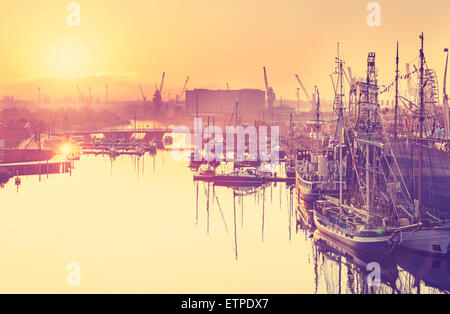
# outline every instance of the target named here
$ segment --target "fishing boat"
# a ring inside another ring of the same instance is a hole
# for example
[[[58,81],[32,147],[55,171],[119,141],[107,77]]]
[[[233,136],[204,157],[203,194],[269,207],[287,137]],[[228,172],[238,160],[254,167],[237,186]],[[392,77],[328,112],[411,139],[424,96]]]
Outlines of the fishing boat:
[[[419,95],[419,109],[418,113],[419,121],[419,132],[418,136],[415,140],[418,146],[418,165],[417,200],[414,205],[414,221],[409,225],[399,227],[396,238],[396,244],[403,249],[410,250],[429,255],[446,256],[450,253],[450,222],[434,215],[425,209],[423,198],[423,192],[424,188],[423,171],[424,147],[427,142],[424,137],[425,123],[426,118],[425,111],[426,98],[425,93],[425,65],[426,63],[424,55],[424,37],[422,32],[420,38],[421,42],[420,57],[419,82],[420,86]]]
[[[322,200],[317,201],[314,210],[314,223],[318,230],[324,234],[352,248],[369,253],[373,253],[390,256],[395,232],[390,219],[396,200],[389,199],[387,190],[391,185],[391,181],[387,181],[390,176],[384,172],[384,146],[378,132],[380,128],[378,116],[379,105],[377,101],[378,90],[375,63],[375,53],[369,53],[368,60],[367,79],[364,86],[365,90],[365,96],[359,100],[360,112],[355,128],[349,133],[345,126],[342,88],[343,76],[343,62],[338,55],[337,60],[338,87],[334,103],[334,107],[338,114],[337,129],[336,134],[340,134],[339,143],[339,198],[324,195]],[[351,196],[344,200],[343,189],[343,143],[347,144],[353,161],[352,168],[352,177],[346,176],[346,182],[351,184]],[[365,177],[365,185],[360,179]]]
[[[315,202],[321,198],[321,195],[335,196],[339,195],[340,187],[345,191],[347,186],[345,181],[341,183],[337,161],[332,160],[333,152],[333,148],[329,149],[323,149],[319,147],[319,134],[321,125],[325,122],[320,119],[320,100],[319,93],[316,89],[317,97],[317,102],[315,107],[316,119],[308,123],[313,125],[315,136],[315,151],[297,149],[297,160],[301,160],[297,164],[295,172],[297,201],[297,212],[298,216],[305,224],[309,229],[314,227],[313,213]],[[346,167],[343,165],[343,171],[346,172]]]
[[[450,138],[449,134],[450,124],[449,120],[448,97],[446,87],[448,60],[448,49],[443,50],[446,54],[442,94],[442,107],[439,101],[439,85],[436,71],[430,67],[425,58],[416,58],[417,62],[414,66],[414,71],[410,72],[408,66],[404,75],[399,69],[399,55],[397,47],[395,79],[389,86],[385,88],[384,92],[389,91],[390,87],[395,87],[395,93],[386,93],[387,97],[386,102],[392,101],[394,105],[392,112],[388,107],[383,118],[390,122],[390,134],[392,147],[409,192],[413,199],[418,199],[418,192],[419,163],[421,163],[421,178],[423,185],[433,187],[428,189],[421,189],[421,202],[422,207],[431,209],[435,212],[450,214],[450,194],[448,190],[450,183]],[[393,100],[389,99],[390,94],[396,95]],[[423,151],[423,158],[418,158],[421,150]]]

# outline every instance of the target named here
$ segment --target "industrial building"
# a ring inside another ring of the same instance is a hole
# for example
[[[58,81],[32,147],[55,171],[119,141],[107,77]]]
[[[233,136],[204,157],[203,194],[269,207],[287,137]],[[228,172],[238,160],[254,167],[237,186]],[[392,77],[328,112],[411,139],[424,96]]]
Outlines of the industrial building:
[[[195,90],[187,90],[185,97],[186,111],[194,114],[198,112],[200,116],[208,115],[212,116],[223,115],[231,115],[237,102],[239,103],[239,115],[262,115],[265,108],[265,91],[256,89],[226,90],[193,89]]]

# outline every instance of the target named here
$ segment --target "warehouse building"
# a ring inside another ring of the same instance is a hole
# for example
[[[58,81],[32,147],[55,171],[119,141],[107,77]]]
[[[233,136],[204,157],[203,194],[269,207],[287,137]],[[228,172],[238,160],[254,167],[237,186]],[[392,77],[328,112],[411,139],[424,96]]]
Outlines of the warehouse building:
[[[239,113],[244,116],[255,115],[262,115],[265,107],[265,93],[263,90],[253,89],[229,90],[219,90],[196,89],[192,90],[187,90],[185,95],[186,111],[193,114],[197,113],[197,101],[198,103],[198,111],[201,116],[208,115],[215,116],[222,115],[231,115],[237,102],[239,103]]]

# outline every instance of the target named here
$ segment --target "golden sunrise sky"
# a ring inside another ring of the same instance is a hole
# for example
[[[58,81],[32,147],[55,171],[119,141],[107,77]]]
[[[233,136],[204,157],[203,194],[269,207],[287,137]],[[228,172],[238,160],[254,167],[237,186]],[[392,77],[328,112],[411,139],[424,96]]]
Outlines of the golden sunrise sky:
[[[418,53],[420,32],[425,32],[425,53],[430,65],[437,70],[439,79],[442,79],[445,54],[441,51],[450,44],[450,1],[379,0],[381,7],[381,27],[369,27],[366,22],[368,0],[120,0],[77,0],[81,7],[81,27],[69,27],[66,22],[68,0],[0,0],[0,95],[14,94],[16,98],[36,98],[36,86],[41,86],[42,92],[55,98],[74,94],[77,83],[86,91],[92,85],[94,96],[104,97],[104,84],[110,85],[111,99],[140,98],[138,85],[142,84],[149,99],[153,93],[155,83],[160,83],[162,71],[166,71],[165,99],[180,92],[186,76],[190,76],[189,88],[225,88],[228,81],[231,88],[264,88],[262,66],[267,65],[270,85],[275,89],[277,97],[295,99],[297,84],[293,73],[298,73],[311,93],[315,84],[319,86],[322,96],[328,99],[333,95],[329,76],[336,53],[336,43],[340,40],[345,61],[360,76],[364,75],[367,52],[375,50],[381,83],[391,80],[394,72],[396,40],[400,42],[401,65],[414,59]]]

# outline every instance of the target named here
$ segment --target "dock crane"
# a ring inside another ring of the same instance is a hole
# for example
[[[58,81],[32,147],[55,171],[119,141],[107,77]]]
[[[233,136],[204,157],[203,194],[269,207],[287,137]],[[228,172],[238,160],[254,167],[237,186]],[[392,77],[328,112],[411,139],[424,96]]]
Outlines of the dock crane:
[[[139,85],[140,90],[144,105],[145,107],[146,103],[146,99],[145,95],[143,91],[142,85]]]
[[[265,83],[267,99],[268,108],[269,112],[273,112],[273,105],[276,99],[275,93],[272,87],[269,86],[267,76],[266,68],[265,66],[263,67]]]
[[[448,64],[449,52],[447,48],[443,49],[445,50],[443,51],[447,53],[446,60],[445,71],[443,85],[443,106],[445,125],[446,136],[448,140],[450,138],[449,135],[450,126],[449,115],[448,101],[448,97],[446,89],[447,72]]]
[[[87,105],[87,101],[85,96],[79,87],[80,86],[76,86],[76,88],[79,94],[80,99],[82,103],[82,104]]]
[[[159,90],[156,86],[156,89],[153,98],[153,103],[155,107],[156,110],[159,110],[162,103],[162,94],[164,83],[165,76],[165,72],[163,72],[163,73],[161,82]]]
[[[315,104],[315,94],[312,94],[312,98],[304,86],[299,77],[298,74],[295,74],[295,76],[297,80],[300,85],[300,86],[305,94],[305,96],[311,103],[313,107]]]
[[[189,81],[190,77],[189,76],[187,77],[181,92],[180,94],[176,96],[176,102],[178,106],[179,104],[182,100],[183,100],[185,91],[186,91],[187,85]]]

